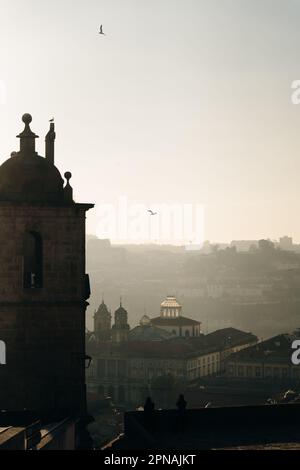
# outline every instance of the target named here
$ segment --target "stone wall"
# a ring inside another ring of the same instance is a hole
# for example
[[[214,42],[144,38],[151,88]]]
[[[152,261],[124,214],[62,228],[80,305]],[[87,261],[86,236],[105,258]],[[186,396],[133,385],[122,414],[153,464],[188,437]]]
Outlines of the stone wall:
[[[17,205],[2,203],[0,207],[0,339],[6,342],[6,365],[0,365],[0,408],[9,410],[63,408],[76,409],[83,408],[85,401],[85,335],[86,288],[85,283],[85,205],[59,206],[61,207]],[[23,288],[23,265],[24,233],[32,230],[38,232],[43,239],[43,288]]]

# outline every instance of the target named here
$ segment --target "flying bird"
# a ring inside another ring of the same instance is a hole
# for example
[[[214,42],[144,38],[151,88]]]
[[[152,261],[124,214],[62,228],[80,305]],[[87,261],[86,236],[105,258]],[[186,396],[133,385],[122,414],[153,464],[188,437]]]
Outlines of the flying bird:
[[[103,25],[100,25],[100,29],[99,34],[105,35],[105,33],[103,31]]]
[[[151,216],[155,215],[158,213],[156,212],[151,211],[153,210],[148,209],[147,211],[149,212]]]

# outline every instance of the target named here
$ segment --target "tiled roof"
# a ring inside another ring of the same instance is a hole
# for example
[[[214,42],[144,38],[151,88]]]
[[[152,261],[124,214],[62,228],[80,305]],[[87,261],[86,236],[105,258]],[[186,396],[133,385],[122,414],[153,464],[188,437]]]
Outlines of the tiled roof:
[[[149,324],[150,325],[140,325],[132,329],[129,333],[129,340],[132,341],[160,341],[168,339],[173,336],[172,335],[172,334],[163,329],[153,325]]]
[[[151,318],[151,323],[155,325],[162,326],[187,326],[196,325],[200,324],[200,322],[183,316],[173,317],[163,317],[159,316],[152,319]]]
[[[223,348],[227,346],[237,346],[240,344],[244,344],[247,342],[251,343],[257,342],[257,337],[251,333],[240,330],[231,327],[227,328],[220,329],[206,335],[206,339],[209,343],[213,344],[217,343]]]
[[[176,308],[181,307],[181,306],[178,302],[175,297],[171,296],[169,296],[161,303],[161,307]]]
[[[263,361],[264,363],[281,362],[287,362],[291,364],[291,356],[292,352],[291,343],[294,338],[293,336],[286,334],[281,334],[262,342],[244,349],[231,355],[228,359],[234,361],[240,361],[244,362],[251,361]]]
[[[225,330],[219,330],[214,333],[207,335],[201,335],[197,337],[184,338],[176,337],[160,341],[142,340],[137,341],[135,340],[119,343],[115,343],[111,341],[87,342],[88,354],[96,357],[101,355],[122,358],[127,358],[131,357],[142,358],[183,359],[191,358],[220,351],[224,348],[224,343],[220,340],[227,333],[218,333]],[[239,330],[231,329],[233,338],[230,344],[231,347],[241,344],[245,344],[257,338],[253,335]],[[233,334],[233,331],[239,333]]]

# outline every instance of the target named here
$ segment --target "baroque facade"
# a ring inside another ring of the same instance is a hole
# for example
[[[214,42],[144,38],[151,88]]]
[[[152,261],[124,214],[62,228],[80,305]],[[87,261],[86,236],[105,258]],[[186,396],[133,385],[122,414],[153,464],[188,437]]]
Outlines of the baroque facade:
[[[146,314],[142,318],[139,325],[130,330],[127,319],[127,311],[121,306],[115,311],[115,324],[111,326],[109,320],[109,312],[103,301],[94,317],[94,323],[95,331],[87,334],[87,350],[92,358],[92,362],[87,372],[87,384],[89,392],[100,397],[110,396],[119,405],[139,406],[148,394],[153,394],[155,390],[179,387],[182,391],[189,384],[203,377],[218,375],[224,370],[224,358],[234,352],[255,343],[257,339],[253,334],[230,328],[219,330],[207,335],[201,334],[199,322],[181,316],[181,307],[175,298],[168,297],[161,305],[161,316],[151,320]],[[175,320],[181,320],[184,328],[173,331]],[[98,325],[105,325],[105,333],[97,331]],[[163,324],[156,322],[157,318],[162,318]]]

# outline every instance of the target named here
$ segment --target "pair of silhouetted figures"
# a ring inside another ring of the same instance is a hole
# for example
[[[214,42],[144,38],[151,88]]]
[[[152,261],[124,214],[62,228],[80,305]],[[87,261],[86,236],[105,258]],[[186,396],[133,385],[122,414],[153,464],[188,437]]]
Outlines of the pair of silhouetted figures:
[[[186,422],[186,409],[187,403],[185,399],[183,394],[180,394],[176,404],[177,410],[178,410],[176,418],[175,429],[178,432],[183,432],[185,428]],[[155,431],[155,405],[151,398],[152,397],[147,397],[144,405],[145,425],[148,431],[153,432]]]
[[[151,397],[147,397],[147,398],[144,405],[144,412],[147,413],[152,413],[154,410],[155,412],[155,405],[153,401],[152,402]],[[185,411],[186,409],[187,403],[184,398],[184,394],[180,394],[178,400],[176,404],[177,409],[180,411]]]

